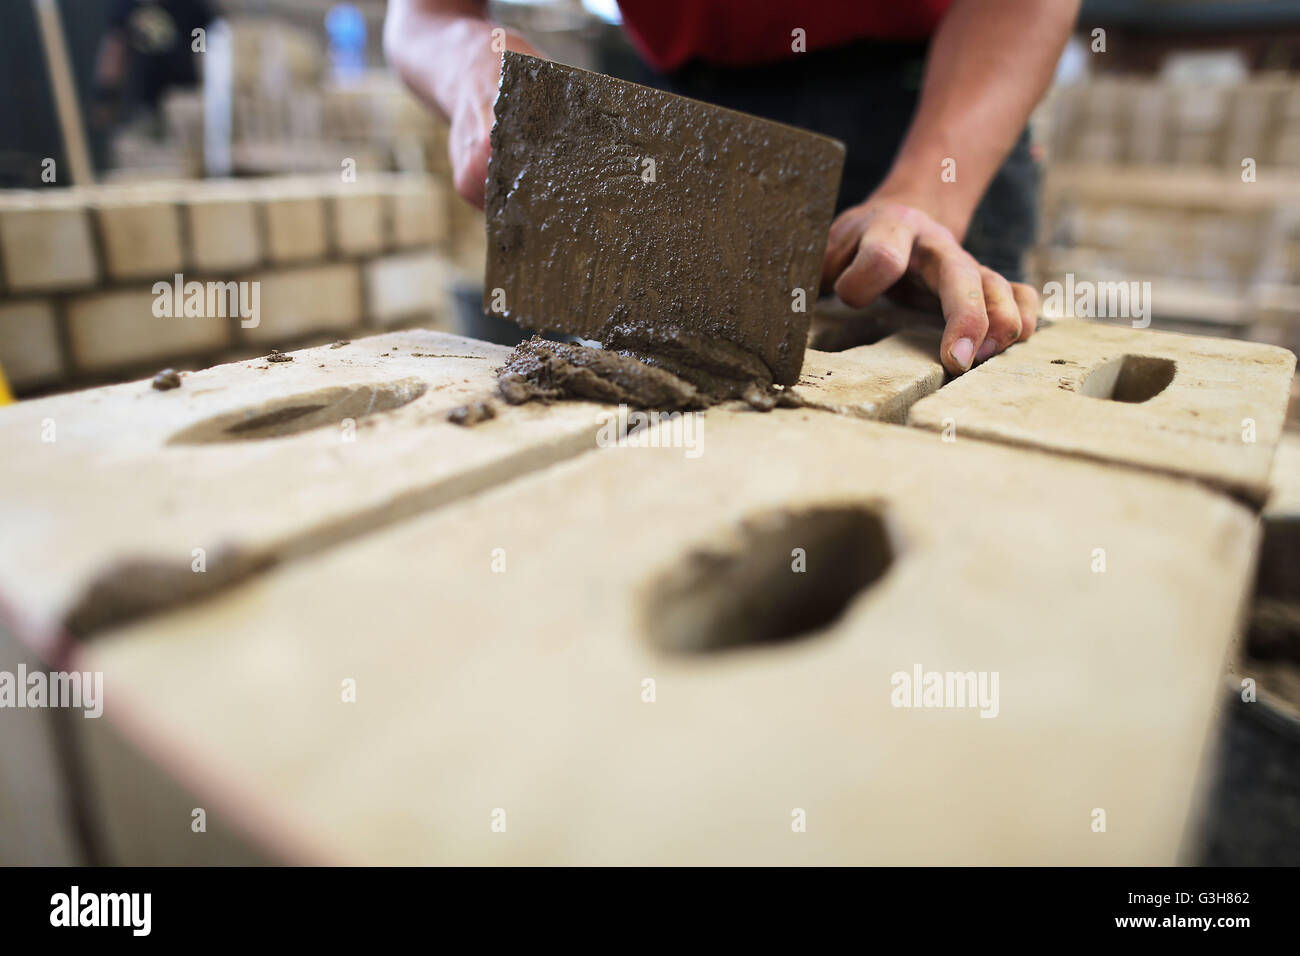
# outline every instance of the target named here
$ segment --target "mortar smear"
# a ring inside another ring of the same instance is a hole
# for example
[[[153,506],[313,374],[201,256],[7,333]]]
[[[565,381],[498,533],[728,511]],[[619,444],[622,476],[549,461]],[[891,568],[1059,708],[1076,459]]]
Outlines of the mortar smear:
[[[500,394],[509,404],[579,400],[625,405],[637,409],[670,411],[703,409],[724,401],[740,399],[759,410],[802,404],[791,391],[774,386],[765,364],[737,348],[733,354],[725,346],[715,350],[693,351],[688,347],[677,350],[660,342],[653,355],[630,349],[600,348],[551,341],[535,336],[517,346],[497,373]]]

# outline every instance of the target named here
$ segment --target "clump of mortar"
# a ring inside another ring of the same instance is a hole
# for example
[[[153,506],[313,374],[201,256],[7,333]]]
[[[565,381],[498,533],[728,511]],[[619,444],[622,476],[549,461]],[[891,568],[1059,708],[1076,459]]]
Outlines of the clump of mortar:
[[[702,409],[724,401],[739,399],[760,410],[802,404],[791,391],[774,386],[771,372],[759,357],[730,341],[664,323],[641,320],[627,320],[608,323],[601,336],[605,348],[553,342],[535,336],[517,346],[497,373],[501,396],[512,405],[533,401],[588,400],[640,409],[669,411]]]

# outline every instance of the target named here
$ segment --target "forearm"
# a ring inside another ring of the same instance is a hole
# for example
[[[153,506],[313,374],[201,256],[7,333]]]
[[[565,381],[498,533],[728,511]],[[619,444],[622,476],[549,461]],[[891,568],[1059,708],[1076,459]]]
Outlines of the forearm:
[[[497,25],[488,18],[486,0],[389,0],[384,29],[384,47],[386,56],[402,78],[414,91],[448,118],[454,113],[457,90],[475,58],[491,39],[491,32]]]
[[[1033,108],[1049,85],[1058,59],[1077,16],[1079,0],[954,0],[931,44],[920,104],[888,177],[876,194],[921,207],[961,239],[985,190],[1022,131]]]

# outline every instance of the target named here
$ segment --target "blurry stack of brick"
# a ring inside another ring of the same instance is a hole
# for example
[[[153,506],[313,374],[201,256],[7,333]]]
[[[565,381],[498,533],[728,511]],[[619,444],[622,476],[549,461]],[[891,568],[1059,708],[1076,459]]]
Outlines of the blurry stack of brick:
[[[0,364],[18,394],[130,376],[164,363],[196,368],[281,345],[294,345],[405,325],[445,328],[452,324],[448,294],[459,276],[450,258],[456,251],[447,208],[456,199],[430,176],[361,172],[354,183],[335,175],[0,192]],[[174,283],[178,274],[186,281],[260,282],[260,323],[245,329],[237,317],[157,317],[155,282]],[[481,257],[482,237],[469,231],[467,258]]]
[[[395,77],[381,68],[341,80],[328,75],[321,38],[276,20],[235,18],[230,21],[231,64],[230,116],[233,171],[236,175],[336,171],[347,158],[359,169],[446,170],[446,126],[418,102]],[[113,180],[168,177],[195,178],[203,175],[204,104],[202,91],[178,89],[167,92],[161,108],[161,129],[129,125],[115,137]]]
[[[1035,268],[1039,282],[1060,281],[1066,273],[1092,281],[1151,281],[1153,320],[1159,328],[1220,334],[1300,348],[1300,116],[1300,80],[1262,75],[1235,85],[1180,84],[1148,78],[1105,77],[1056,89],[1037,117],[1048,161],[1043,198],[1043,225]]]

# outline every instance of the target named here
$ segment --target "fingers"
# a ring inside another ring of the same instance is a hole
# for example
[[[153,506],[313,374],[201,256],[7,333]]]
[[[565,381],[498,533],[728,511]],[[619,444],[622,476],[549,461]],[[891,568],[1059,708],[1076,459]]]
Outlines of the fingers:
[[[824,258],[821,286],[823,291],[829,291],[838,277],[853,258],[864,227],[864,221],[871,215],[860,207],[853,207],[844,211],[833,221],[828,236],[827,246]]]
[[[490,142],[485,136],[474,139],[467,137],[463,142],[460,149],[453,150],[452,160],[453,172],[453,183],[457,193],[472,205],[481,210],[485,205],[485,185],[488,172],[488,163],[490,155]]]
[[[921,278],[939,296],[945,323],[945,327],[940,350],[941,361],[951,374],[958,375],[971,367],[989,329],[989,320],[985,305],[982,273],[976,262],[956,241],[948,230],[936,226],[919,234],[915,249],[914,264]]]
[[[890,289],[909,273],[940,299],[945,326],[940,359],[951,374],[958,375],[1033,334],[1037,325],[1038,293],[1023,283],[1011,283],[995,270],[979,265],[948,230],[911,206],[886,201],[847,209],[832,223],[823,264],[822,289],[831,289],[848,305],[861,308]]]
[[[1023,341],[1031,336],[1036,329],[1039,305],[1039,297],[1037,291],[1031,286],[1021,283],[1011,283],[1012,291],[1020,313],[1022,329],[1019,340]]]
[[[1022,331],[1022,321],[1019,307],[1010,283],[998,273],[986,267],[980,267],[984,300],[988,322],[988,330],[984,341],[976,352],[975,362],[985,361],[1019,339]]]
[[[495,89],[490,94],[472,87],[467,91],[465,101],[453,118],[449,147],[455,189],[468,202],[480,209],[485,206],[485,186],[491,149],[490,136],[494,118]]]
[[[858,241],[852,261],[835,282],[834,289],[839,298],[850,306],[864,307],[899,281],[908,269],[916,234],[916,228],[907,216],[884,213],[869,218]]]

